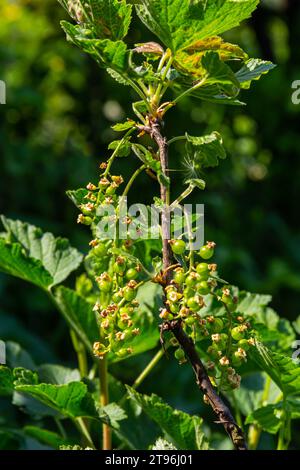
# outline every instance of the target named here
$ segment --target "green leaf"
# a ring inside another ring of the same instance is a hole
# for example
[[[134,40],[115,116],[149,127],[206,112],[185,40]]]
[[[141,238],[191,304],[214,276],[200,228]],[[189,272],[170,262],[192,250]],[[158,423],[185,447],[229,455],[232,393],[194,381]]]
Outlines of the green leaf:
[[[246,420],[246,424],[255,424],[261,427],[265,431],[271,434],[277,434],[277,433],[282,425],[282,402],[275,405],[271,404],[267,405],[263,407],[259,408],[249,415]]]
[[[176,53],[174,65],[180,72],[189,76],[193,76],[195,79],[203,77],[204,71],[202,65],[202,57],[208,52],[213,52],[217,53],[221,61],[232,60],[238,59],[243,60],[247,58],[247,55],[239,46],[225,42],[221,37],[216,36],[195,42],[192,46]]]
[[[75,332],[91,353],[92,351],[92,346],[99,336],[97,322],[92,307],[85,299],[78,295],[75,291],[65,287],[61,286],[56,289],[54,293],[57,304],[66,321]]]
[[[19,367],[29,369],[35,369],[36,365],[29,353],[21,346],[17,343],[9,340],[6,344],[6,355],[7,365],[11,368],[17,368]]]
[[[118,123],[113,126],[112,127],[113,130],[117,132],[122,132],[133,128],[137,124],[132,120],[128,120],[122,123]]]
[[[87,417],[97,419],[99,416],[95,403],[88,391],[87,385],[81,382],[73,382],[63,385],[42,384],[32,385],[15,385],[15,391],[30,395],[45,405],[57,411],[68,418]]]
[[[187,164],[192,163],[197,166],[199,170],[203,168],[216,167],[219,163],[219,159],[226,159],[226,154],[225,150],[223,146],[223,141],[221,136],[218,132],[213,132],[212,134],[200,137],[194,137],[186,134],[187,142],[186,146],[187,156]]]
[[[249,59],[243,66],[235,75],[240,84],[241,88],[249,89],[253,80],[260,80],[261,76],[267,74],[268,72],[276,67],[276,65],[269,61],[265,61],[260,59]]]
[[[128,385],[127,388],[130,398],[139,405],[148,416],[157,423],[167,436],[178,449],[183,450],[203,450],[208,448],[207,442],[204,434],[202,430],[203,420],[199,417],[195,416],[191,416],[181,411],[172,408],[164,402],[161,398],[154,394],[150,396],[140,394],[130,387]]]
[[[201,63],[203,68],[205,72],[204,75],[206,76],[205,85],[211,87],[212,85],[215,89],[215,95],[223,95],[228,96],[234,98],[238,95],[240,89],[240,85],[234,73],[229,66],[220,59],[218,53],[214,52],[207,52],[203,57]]]
[[[2,216],[1,217],[2,222],[8,233],[17,243],[21,245],[22,249],[12,249],[19,259],[21,259],[21,252],[23,249],[27,256],[39,261],[47,272],[52,276],[52,280],[48,279],[46,285],[46,275],[44,272],[40,282],[42,286],[53,286],[62,282],[68,277],[70,273],[78,268],[82,261],[83,255],[76,249],[71,247],[67,239],[59,238],[55,238],[50,232],[43,233],[42,230],[32,225],[17,220],[15,221]],[[31,282],[38,283],[33,281]]]
[[[68,39],[85,52],[91,55],[96,60],[100,67],[105,68],[109,68],[117,72],[122,75],[125,74],[128,68],[129,52],[126,45],[123,41],[112,41],[109,39],[92,39],[88,37],[88,33],[79,26],[75,26],[65,21],[61,21],[61,25],[66,34]]]
[[[43,429],[39,427],[31,425],[28,425],[23,428],[24,433],[28,436],[35,439],[41,443],[51,447],[55,449],[59,449],[62,445],[71,445],[70,441],[64,438],[58,434],[54,432],[49,430]]]
[[[60,365],[54,364],[44,364],[39,366],[37,370],[40,382],[45,383],[56,384],[58,385],[67,384],[71,382],[80,381],[80,374],[78,369],[71,369]]]
[[[7,367],[3,366],[0,365],[0,396],[8,396],[12,395],[14,387],[13,386],[13,375],[12,370]]]
[[[300,366],[298,365],[289,357],[280,353],[274,352],[269,349],[260,342],[256,342],[256,348],[251,348],[250,353],[252,358],[272,379],[278,386],[284,394],[286,396],[299,394],[300,386]]]
[[[163,41],[163,43],[173,51],[186,48],[198,41],[214,36],[218,35],[230,29],[239,25],[241,21],[249,17],[258,4],[259,0],[211,0],[192,2],[189,0],[142,0],[142,5],[137,5],[137,11],[140,18],[147,27]]]
[[[86,1],[82,0],[75,0],[70,2],[69,0],[59,0],[59,1],[69,13],[72,18],[86,27],[92,29],[98,38],[106,38],[114,40],[121,39],[127,35],[131,20],[132,6],[127,4],[125,0],[90,0]]]
[[[276,384],[272,381],[267,385],[268,389],[268,396],[266,400],[265,391],[267,374],[263,372],[254,372],[242,376],[241,385],[239,389],[234,390],[234,392],[228,393],[226,395],[232,406],[236,408],[245,416],[247,416],[257,409],[261,407],[262,403],[271,403],[275,401],[280,394],[280,390]]]
[[[200,190],[204,190],[206,186],[206,185],[205,181],[201,179],[197,179],[193,178],[194,179],[189,179],[185,181],[185,184],[190,185],[191,185],[200,189]]]
[[[46,288],[53,284],[53,278],[49,272],[45,269],[40,261],[29,257],[19,243],[8,243],[4,240],[0,238],[0,271],[19,278],[34,284],[39,287]]]
[[[105,422],[106,420],[108,424],[115,429],[120,429],[120,425],[119,422],[125,420],[127,417],[126,413],[118,404],[114,403],[110,403],[101,409],[101,413],[100,416],[102,417]]]
[[[130,155],[131,151],[131,144],[130,139],[124,139],[120,140],[113,141],[109,144],[108,149],[111,150],[117,150],[116,156],[121,157],[126,157]]]
[[[175,446],[173,444],[162,438],[158,438],[155,443],[152,447],[152,450],[165,450],[163,451],[177,450]]]
[[[70,190],[66,191],[67,196],[68,196],[73,203],[77,208],[80,208],[81,205],[86,203],[86,197],[89,191],[87,189],[83,188],[80,188],[76,190]]]

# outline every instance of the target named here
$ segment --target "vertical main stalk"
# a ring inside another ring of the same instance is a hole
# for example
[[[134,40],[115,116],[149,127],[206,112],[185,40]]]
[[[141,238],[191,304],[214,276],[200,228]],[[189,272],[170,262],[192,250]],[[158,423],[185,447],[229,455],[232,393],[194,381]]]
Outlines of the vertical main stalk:
[[[102,407],[107,406],[109,402],[108,379],[107,363],[107,359],[106,354],[101,361],[100,359],[99,366],[100,390],[100,402]],[[102,447],[103,450],[111,450],[112,448],[111,433],[111,429],[109,425],[104,423],[102,427],[103,436],[102,437],[103,442]]]
[[[197,385],[206,398],[218,418],[218,422],[223,425],[226,431],[230,437],[236,450],[246,450],[247,446],[243,432],[236,423],[229,408],[222,400],[216,392],[209,378],[193,342],[183,329],[181,320],[176,320],[169,322],[164,322],[161,327],[161,331],[171,331],[179,343],[190,363],[194,371]],[[169,285],[172,279],[172,253],[169,242],[170,236],[170,218],[169,214],[170,198],[170,187],[163,181],[160,185],[161,198],[164,204],[164,209],[162,215],[162,225],[161,230],[162,234],[163,252],[164,283]],[[169,165],[168,158],[168,144],[166,139],[161,132],[161,121],[149,117],[149,126],[143,127],[143,130],[151,136],[158,146],[162,172],[167,178]]]

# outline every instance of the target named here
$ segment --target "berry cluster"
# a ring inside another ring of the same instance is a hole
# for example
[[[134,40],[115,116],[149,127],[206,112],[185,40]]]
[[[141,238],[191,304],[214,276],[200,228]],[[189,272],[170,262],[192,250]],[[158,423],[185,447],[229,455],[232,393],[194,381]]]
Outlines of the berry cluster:
[[[134,246],[131,239],[113,241],[109,240],[105,242],[95,238],[90,243],[91,250],[86,258],[86,264],[89,274],[94,281],[94,287],[97,287],[96,293],[92,298],[96,301],[93,309],[100,329],[100,341],[95,343],[93,350],[95,356],[101,359],[106,354],[111,351],[120,357],[124,357],[134,352],[130,345],[133,338],[140,333],[139,329],[134,325],[139,305],[136,299],[139,286],[143,283],[141,277],[141,266],[133,255]],[[95,233],[95,228],[99,220],[96,209],[100,206],[113,205],[117,207],[119,203],[119,197],[116,192],[124,179],[120,176],[111,176],[104,171],[97,186],[92,183],[87,184],[87,194],[83,197],[87,201],[80,205],[81,213],[78,218],[78,222],[91,227],[92,232]],[[103,163],[99,166],[103,170],[107,170],[107,163]],[[86,280],[82,280],[81,287],[88,285]],[[116,254],[118,252],[123,254]]]
[[[116,192],[119,187],[123,182],[123,178],[120,176],[113,176],[109,177],[104,174],[101,178],[97,186],[90,182],[86,187],[88,191],[84,198],[86,202],[80,205],[81,213],[78,217],[77,222],[85,225],[90,226],[94,223],[97,223],[98,221],[96,212],[98,207],[102,205],[105,206],[112,205],[115,207],[117,206],[119,199]],[[108,164],[102,164],[101,167],[104,168]]]
[[[102,341],[94,344],[94,355],[101,359],[106,353],[113,351],[118,357],[124,357],[134,352],[130,346],[131,339],[140,334],[139,328],[135,327],[134,323],[139,305],[136,298],[139,285],[138,280],[142,267],[124,256],[112,257],[109,265],[110,269],[104,272],[95,278],[100,294],[99,299],[94,306],[94,310],[101,333]]]
[[[216,246],[214,242],[207,242],[196,255],[197,260],[192,262],[188,268],[184,267],[191,256],[186,257],[187,245],[183,240],[171,240],[170,245],[174,254],[182,258],[182,264],[174,269],[172,282],[165,288],[166,306],[159,315],[165,321],[179,320],[187,334],[196,342],[202,341],[201,348],[203,345],[207,355],[206,365],[209,375],[213,383],[223,390],[238,388],[240,384],[240,377],[235,370],[246,362],[248,349],[256,344],[251,335],[251,325],[238,311],[238,299],[234,296],[232,288],[226,284],[226,288],[219,285],[221,281],[217,275],[217,265],[204,262],[212,258]],[[218,316],[211,315],[205,307],[210,295],[224,308],[219,310]],[[184,351],[179,347],[175,352],[175,357],[181,363],[186,362]]]

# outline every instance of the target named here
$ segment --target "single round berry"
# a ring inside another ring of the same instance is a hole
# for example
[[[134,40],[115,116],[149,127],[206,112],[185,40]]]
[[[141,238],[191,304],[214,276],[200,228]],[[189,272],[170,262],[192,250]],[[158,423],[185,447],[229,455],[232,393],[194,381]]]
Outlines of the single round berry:
[[[185,281],[186,285],[186,286],[190,287],[194,287],[197,283],[198,282],[200,281],[200,277],[197,273],[193,272],[187,276]]]
[[[126,301],[130,302],[136,298],[137,293],[136,289],[126,286],[123,291],[123,295]]]
[[[190,326],[194,325],[197,321],[197,318],[193,316],[190,316],[185,319],[185,323]]]
[[[107,255],[107,248],[104,243],[99,243],[93,250],[93,254],[95,254],[97,256],[102,257]]]
[[[207,282],[205,281],[201,281],[201,282],[197,284],[197,292],[202,295],[206,295],[209,294],[210,290],[210,288]]]
[[[129,280],[135,280],[138,276],[138,272],[135,268],[131,268],[127,270],[126,274],[126,278]]]
[[[113,302],[117,304],[122,300],[122,296],[117,292],[115,293],[114,293],[112,298]]]
[[[207,263],[199,263],[196,267],[197,274],[198,273],[201,277],[201,279],[206,280],[209,276],[209,268]]]
[[[170,303],[169,305],[170,311],[174,314],[180,313],[179,312],[180,308],[180,304],[178,303]]]
[[[219,349],[216,343],[213,343],[212,345],[208,347],[207,352],[210,357],[214,359],[218,359],[220,356],[221,351]]]
[[[231,332],[231,335],[234,340],[239,341],[243,339],[244,337],[244,333],[239,326],[235,327],[234,327]]]
[[[182,240],[173,240],[169,243],[171,244],[171,248],[174,254],[178,255],[182,255],[185,253],[186,249],[186,243]]]
[[[199,253],[201,257],[202,258],[206,260],[211,259],[214,254],[214,247],[207,244],[207,245],[202,246]]]
[[[242,348],[243,350],[248,351],[250,347],[249,342],[248,344],[248,340],[244,339],[240,339],[242,340],[239,340],[238,344],[238,348]]]
[[[99,288],[102,292],[107,293],[111,291],[112,286],[112,282],[108,280],[103,280],[105,279],[101,280],[100,279],[99,284],[98,282]]]
[[[185,355],[184,351],[180,348],[179,348],[175,351],[174,355],[177,360],[181,361],[185,359]]]
[[[195,291],[191,288],[190,287],[186,287],[183,292],[183,294],[186,300],[187,299],[188,299],[194,296],[195,295]]]
[[[110,185],[106,190],[106,195],[111,196],[113,196],[114,195],[116,191],[116,187],[114,185]]]
[[[181,285],[184,283],[185,279],[185,274],[183,269],[182,268],[178,268],[174,273],[173,279],[176,284]]]
[[[215,333],[219,333],[223,330],[224,326],[223,320],[219,318],[215,318],[213,323],[211,325],[211,331]]]
[[[187,304],[188,308],[192,309],[191,310],[196,312],[200,310],[201,307],[202,309],[203,303],[203,299],[199,296],[195,296],[189,299],[188,298]]]
[[[238,354],[235,354],[238,352],[235,352],[232,356],[231,358],[233,366],[236,367],[240,367],[242,365],[242,361]]]

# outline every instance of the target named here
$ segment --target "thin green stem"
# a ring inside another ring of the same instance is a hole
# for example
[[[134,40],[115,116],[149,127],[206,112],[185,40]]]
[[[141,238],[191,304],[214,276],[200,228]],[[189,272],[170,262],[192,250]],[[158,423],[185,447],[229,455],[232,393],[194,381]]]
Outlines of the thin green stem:
[[[151,108],[146,95],[144,93],[139,87],[140,86],[136,85],[134,81],[128,78],[127,79],[127,80],[130,85],[136,92],[145,103],[149,112],[151,112]]]
[[[160,349],[148,364],[138,377],[137,377],[132,386],[132,388],[136,390],[144,381],[149,375],[159,362],[162,358],[164,356],[164,352],[163,349]],[[127,397],[126,393],[121,399],[119,403],[120,406],[124,405],[125,402]]]
[[[76,426],[78,430],[83,437],[87,446],[91,447],[94,450],[96,450],[96,448],[93,442],[89,432],[85,423],[83,419],[81,418],[76,418],[75,420],[74,418],[74,423]]]
[[[187,189],[171,204],[171,209],[175,207],[180,205],[181,202],[185,199],[192,193],[195,188],[195,186],[191,184],[192,185],[189,185]]]
[[[87,377],[88,375],[88,366],[86,350],[84,346],[80,340],[78,338],[74,330],[70,330],[70,334],[73,346],[75,351],[76,351],[78,362],[78,366],[81,378],[82,377]]]
[[[260,436],[261,438],[262,429],[259,425],[255,424],[252,424],[249,428],[248,434],[249,450],[256,450],[259,444]],[[267,374],[261,401],[261,403],[260,401],[261,406],[265,406],[267,404],[270,390],[271,382],[271,378]]]
[[[152,371],[162,358],[164,356],[164,352],[163,349],[160,349],[142,372],[137,378],[132,386],[132,388],[137,389],[144,381]]]
[[[169,146],[174,143],[178,141],[185,141],[187,139],[186,136],[179,136],[175,137],[169,140],[168,143]]]
[[[54,417],[54,420],[61,435],[65,440],[67,437],[65,430],[62,424],[60,419],[56,417]]]
[[[154,96],[151,101],[154,106],[158,105],[163,95],[166,91],[168,87],[166,87],[165,81],[168,73],[172,65],[173,60],[173,56],[171,55],[166,65],[163,73],[161,77],[160,83],[159,83]],[[159,73],[162,69],[159,65],[158,71]],[[164,87],[164,92],[162,95],[162,90]]]
[[[136,179],[147,167],[146,165],[143,165],[137,169],[132,176],[129,181],[122,195],[122,198],[127,196],[133,184]]]
[[[108,377],[107,362],[107,358],[105,355],[101,361],[100,359],[99,366],[100,392],[100,403],[102,407],[108,406],[109,402]],[[111,450],[112,446],[111,437],[111,429],[108,424],[104,423],[102,429],[103,433],[102,438],[102,450]]]
[[[108,160],[106,169],[103,175],[105,177],[109,174],[111,167],[114,161],[117,156],[118,152],[120,148],[128,137],[133,133],[135,129],[134,128],[129,130],[128,131],[120,141],[110,158]],[[99,193],[100,195],[100,192]]]
[[[202,80],[192,87],[188,89],[178,96],[173,102],[173,104],[177,104],[181,99],[190,94],[194,91],[200,88],[204,84],[207,79],[207,76],[204,76]]]

